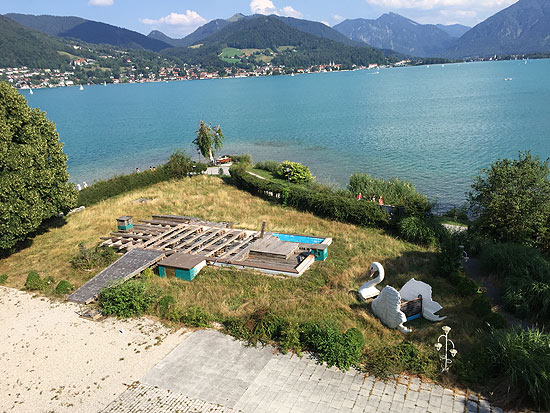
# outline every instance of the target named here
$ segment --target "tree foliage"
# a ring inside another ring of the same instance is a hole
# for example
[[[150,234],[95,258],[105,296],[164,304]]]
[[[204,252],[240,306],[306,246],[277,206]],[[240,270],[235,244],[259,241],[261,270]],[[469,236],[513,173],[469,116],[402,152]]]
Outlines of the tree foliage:
[[[206,158],[209,158],[213,163],[214,159],[214,150],[220,150],[223,146],[223,140],[225,138],[219,125],[214,127],[210,124],[207,124],[201,120],[199,128],[196,132],[196,137],[193,143],[197,148],[198,152]]]
[[[308,167],[302,164],[290,161],[284,161],[278,165],[276,170],[276,174],[280,177],[294,183],[308,183],[313,181],[315,177],[311,173]]]
[[[470,207],[473,213],[478,216],[477,226],[482,233],[499,242],[508,242],[537,247],[546,250],[550,250],[550,173],[549,160],[541,161],[539,157],[533,157],[528,151],[519,153],[518,159],[507,159],[499,160],[488,168],[482,170],[480,175],[476,177],[469,195]]]
[[[5,83],[0,83],[0,251],[10,249],[18,242],[23,240],[37,229],[43,221],[56,215],[61,212],[68,212],[76,204],[76,192],[73,185],[68,182],[67,157],[62,150],[63,145],[60,141],[55,124],[46,118],[46,114],[38,109],[31,110],[23,97],[13,88]]]

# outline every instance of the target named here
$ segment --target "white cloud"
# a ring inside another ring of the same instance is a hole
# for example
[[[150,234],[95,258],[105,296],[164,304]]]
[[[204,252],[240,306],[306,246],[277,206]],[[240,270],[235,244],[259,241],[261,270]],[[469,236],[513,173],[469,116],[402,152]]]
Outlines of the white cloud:
[[[442,7],[458,7],[473,6],[477,8],[485,8],[506,7],[518,1],[516,0],[366,0],[367,3],[382,7],[388,7],[398,9],[423,9],[427,10]]]
[[[251,0],[250,5],[250,9],[253,14],[273,15],[277,15],[289,17],[299,18],[303,17],[303,14],[289,5],[279,8],[276,7],[272,0]]]
[[[274,14],[278,14],[275,6],[271,0],[252,0],[250,4],[250,9],[253,14],[262,14],[267,15]]]
[[[303,14],[292,7],[290,6],[285,6],[280,10],[280,14],[283,16],[290,17],[299,18],[303,17]]]
[[[148,25],[161,25],[184,26],[198,26],[206,23],[206,19],[201,16],[196,12],[191,10],[186,10],[186,13],[171,13],[167,16],[157,19],[153,19],[147,18],[141,19],[141,22]]]
[[[346,19],[342,16],[337,14],[335,14],[332,16],[332,20],[337,23],[339,23]]]
[[[89,0],[88,5],[93,6],[111,6],[114,4],[114,0]]]

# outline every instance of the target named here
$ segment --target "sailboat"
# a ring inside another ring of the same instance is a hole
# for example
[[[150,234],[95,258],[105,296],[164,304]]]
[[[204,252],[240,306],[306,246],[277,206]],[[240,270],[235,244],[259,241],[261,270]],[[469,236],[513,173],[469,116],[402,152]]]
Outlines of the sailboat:
[[[29,87],[29,91],[30,95],[33,95],[34,93],[32,89],[32,88]]]
[[[81,91],[84,90],[83,85],[80,85],[80,89]]]
[[[105,80],[104,83],[105,88],[107,85]]]

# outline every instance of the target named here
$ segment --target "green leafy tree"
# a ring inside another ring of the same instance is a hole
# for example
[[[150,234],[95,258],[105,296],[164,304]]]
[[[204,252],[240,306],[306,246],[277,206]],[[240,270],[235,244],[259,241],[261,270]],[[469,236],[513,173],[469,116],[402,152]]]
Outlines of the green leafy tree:
[[[550,173],[549,160],[543,161],[538,157],[534,157],[528,152],[519,152],[519,158],[515,160],[507,159],[499,160],[488,168],[482,170],[480,175],[476,177],[469,195],[470,207],[473,213],[479,217],[477,224],[480,231],[496,241],[503,242],[508,242],[537,247],[546,250],[550,250]]]
[[[193,143],[197,148],[198,152],[206,158],[209,158],[214,163],[214,150],[220,150],[223,146],[223,140],[225,138],[219,125],[214,127],[210,124],[207,124],[201,120],[199,128],[196,132],[196,137]]]
[[[60,140],[54,123],[48,120],[45,113],[37,109],[32,110],[27,104],[25,98],[5,82],[0,84],[0,252],[7,252],[18,242],[23,240],[30,234],[37,230],[43,221],[61,212],[67,212],[76,205],[76,192],[73,185],[68,182],[67,157],[62,150],[63,145]]]
[[[313,181],[315,177],[311,173],[308,167],[299,163],[289,161],[285,161],[280,163],[276,171],[277,175],[282,178],[294,183],[308,183]]]

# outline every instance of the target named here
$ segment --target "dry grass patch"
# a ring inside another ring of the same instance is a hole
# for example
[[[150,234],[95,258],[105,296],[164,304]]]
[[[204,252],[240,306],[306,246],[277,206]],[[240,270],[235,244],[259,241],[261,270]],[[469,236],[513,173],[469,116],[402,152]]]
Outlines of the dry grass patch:
[[[35,237],[31,246],[0,261],[0,273],[9,274],[7,285],[22,289],[29,270],[34,270],[43,276],[52,276],[57,280],[66,279],[77,288],[99,271],[88,272],[73,269],[69,261],[78,251],[78,244],[83,241],[92,246],[98,243],[99,239],[115,229],[115,218],[122,215],[132,215],[135,221],[149,218],[154,214],[169,214],[195,216],[208,220],[234,222],[237,228],[259,229],[262,221],[266,220],[270,231],[329,237],[334,239],[326,262],[318,262],[300,278],[273,277],[258,272],[212,267],[204,268],[193,282],[155,278],[152,282],[166,293],[172,295],[180,306],[198,306],[220,319],[232,316],[245,316],[260,308],[266,308],[292,321],[319,320],[329,318],[340,322],[343,328],[358,327],[365,335],[367,346],[372,348],[399,343],[404,339],[402,334],[384,327],[371,313],[370,306],[358,302],[354,293],[367,278],[367,272],[371,262],[379,260],[386,268],[386,283],[399,288],[412,277],[429,282],[434,289],[434,298],[443,305],[458,342],[468,341],[468,335],[478,322],[457,296],[454,287],[445,280],[434,275],[434,251],[396,239],[380,230],[363,228],[328,220],[270,203],[228,185],[218,178],[204,176],[161,183],[107,200],[68,217],[65,225]],[[416,320],[412,324],[415,331],[408,337],[428,353],[442,325]],[[134,202],[140,198],[151,198],[147,203]]]

